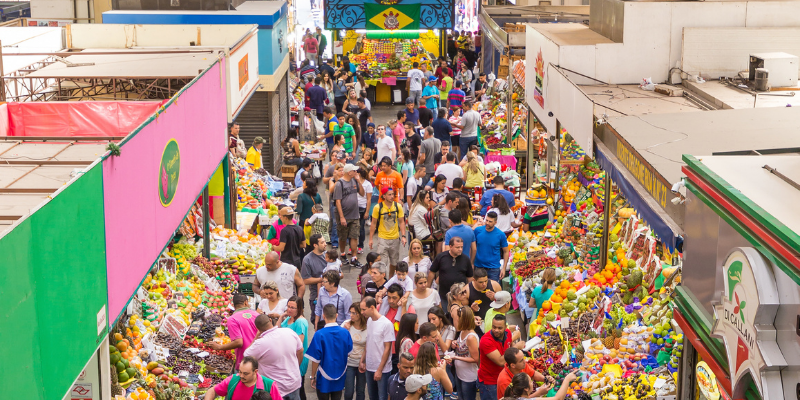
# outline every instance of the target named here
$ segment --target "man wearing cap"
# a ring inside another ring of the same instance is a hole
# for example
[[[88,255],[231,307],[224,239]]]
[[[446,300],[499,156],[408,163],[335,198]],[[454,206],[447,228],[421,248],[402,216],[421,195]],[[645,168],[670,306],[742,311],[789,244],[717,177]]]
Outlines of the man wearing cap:
[[[484,325],[483,327],[485,333],[491,328],[491,322],[495,315],[499,314],[504,315],[507,313],[511,305],[511,296],[509,292],[505,291],[499,291],[494,294],[494,301],[491,302],[490,308],[486,313],[484,320]]]
[[[428,79],[427,85],[425,87],[422,92],[422,99],[425,103],[427,108],[433,111],[437,109],[439,104],[439,99],[440,95],[439,90],[437,87],[437,83],[438,77],[431,75]]]
[[[279,244],[273,247],[274,251],[281,252],[280,261],[291,265],[298,266],[302,264],[303,257],[305,253],[304,249],[306,245],[305,237],[303,229],[298,226],[294,223],[295,211],[290,207],[285,207],[278,211],[280,219],[285,226],[280,233]]]
[[[417,109],[416,111],[415,104],[415,97],[408,97],[406,100],[406,110],[405,108],[406,122],[411,122],[416,127],[419,123],[419,113]],[[421,97],[421,90],[420,92],[420,99]]]
[[[418,400],[423,398],[427,393],[427,387],[433,381],[432,375],[428,374],[422,375],[417,374],[413,374],[408,377],[405,382],[405,386],[407,394],[406,400]]]
[[[419,105],[421,101],[423,81],[424,81],[425,77],[422,71],[418,69],[420,64],[417,62],[413,62],[412,67],[414,67],[407,72],[406,90],[407,90],[409,94],[409,98],[413,99],[414,105]]]
[[[381,187],[382,200],[377,207],[373,208],[369,239],[369,246],[372,250],[374,243],[374,236],[377,229],[378,235],[377,250],[380,255],[382,260],[390,264],[390,271],[394,271],[394,268],[399,260],[399,253],[402,241],[402,246],[406,246],[406,233],[405,229],[403,205],[395,201],[396,192],[392,186],[385,186]]]
[[[360,223],[359,224],[360,216],[358,205],[358,196],[365,196],[365,192],[362,185],[363,179],[357,172],[358,167],[352,164],[347,164],[344,168],[343,178],[336,182],[333,192],[333,198],[339,219],[337,229],[339,237],[339,247],[341,255],[345,256],[346,240],[349,238],[350,249],[353,259],[357,261],[357,247],[359,235]]]
[[[411,354],[407,352],[404,352],[399,355],[399,361],[397,366],[398,372],[392,375],[389,379],[389,383],[388,396],[389,400],[403,400],[406,398],[407,394],[405,387],[405,382],[412,373],[414,369],[415,361],[415,357]]]
[[[257,170],[262,168],[263,164],[261,150],[265,141],[262,137],[259,136],[254,139],[252,147],[247,151],[246,160],[247,162],[253,170]]]
[[[516,326],[507,326],[505,315],[499,314],[494,316],[492,320],[486,320],[490,322],[491,331],[486,331],[479,341],[479,355],[480,355],[477,386],[480,393],[481,400],[497,400],[497,387],[498,377],[502,371],[505,363],[503,356],[506,350],[511,347],[511,343],[519,339],[521,334],[519,330]],[[513,345],[518,348],[524,348],[525,341],[520,341]]]

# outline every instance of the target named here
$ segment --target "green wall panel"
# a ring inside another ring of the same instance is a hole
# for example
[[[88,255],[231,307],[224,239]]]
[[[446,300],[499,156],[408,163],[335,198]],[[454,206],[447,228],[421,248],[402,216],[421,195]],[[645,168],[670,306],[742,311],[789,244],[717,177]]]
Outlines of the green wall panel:
[[[0,341],[0,386],[8,398],[41,399],[61,400],[92,355],[107,329],[97,334],[97,314],[104,306],[107,310],[107,289],[103,200],[102,168],[99,163],[0,240],[0,252],[4,259],[10,259],[12,268],[3,268],[0,284]]]

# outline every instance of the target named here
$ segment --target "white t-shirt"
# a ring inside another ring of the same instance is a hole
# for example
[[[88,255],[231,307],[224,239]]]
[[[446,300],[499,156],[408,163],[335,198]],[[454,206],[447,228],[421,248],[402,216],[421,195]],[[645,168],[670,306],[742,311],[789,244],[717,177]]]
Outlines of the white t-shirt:
[[[508,232],[512,230],[511,222],[513,222],[515,218],[514,217],[514,213],[510,211],[507,215],[502,215],[498,208],[492,208],[486,211],[488,212],[493,211],[498,214],[497,221],[495,227],[503,232]]]
[[[387,135],[383,138],[378,140],[376,144],[377,154],[377,159],[379,163],[384,157],[391,157],[392,149],[395,149],[395,145],[392,137]]]
[[[422,82],[425,78],[425,77],[421,70],[417,69],[412,69],[407,72],[407,77],[410,81],[410,86],[409,91],[422,91]]]
[[[330,220],[329,216],[325,213],[315,213],[305,221],[309,224],[309,225],[314,223],[316,219],[326,220]]]
[[[373,187],[369,180],[365,179],[362,184],[363,189],[364,187],[365,196],[358,195],[357,194],[358,203],[358,207],[361,208],[366,208],[367,204],[367,198],[366,196],[370,196],[372,195]]]
[[[428,310],[434,306],[441,304],[441,300],[438,290],[431,290],[430,294],[424,298],[417,298],[414,292],[411,293],[408,299],[408,305],[409,307],[413,306],[417,315],[417,322],[421,325],[424,323],[428,322]]]
[[[432,260],[428,257],[424,257],[419,263],[412,263],[409,261],[409,257],[405,257],[402,261],[406,262],[410,268],[408,273],[409,277],[413,277],[417,272],[422,272],[426,274],[432,264]]]
[[[326,271],[333,270],[337,272],[341,275],[342,274],[341,265],[341,260],[338,259],[334,262],[327,262],[326,266],[323,270],[322,274],[323,276]]]
[[[409,176],[409,177],[405,184],[406,186],[406,195],[408,196],[412,196],[412,200],[415,193],[417,192],[418,188],[422,183],[421,177],[420,179],[413,178],[415,177],[413,176]]]
[[[284,314],[287,308],[288,298],[281,298],[275,308],[271,309],[269,307],[269,300],[265,299],[261,300],[257,308],[268,315],[271,314]]]
[[[365,362],[367,371],[376,372],[380,364],[383,355],[385,343],[387,342],[394,343],[395,339],[395,334],[393,324],[385,316],[381,316],[377,321],[369,317],[367,321],[367,337]],[[389,356],[381,373],[389,373],[392,368],[391,358]]]
[[[461,138],[468,137],[476,137],[479,125],[481,120],[480,115],[477,111],[469,110],[463,114],[460,125],[463,126],[461,133]]]
[[[386,282],[385,286],[387,288],[393,284],[398,284],[403,288],[405,292],[413,291],[414,287],[414,283],[411,275],[407,275],[403,281],[399,281],[397,274],[390,279]]]
[[[445,163],[439,165],[435,172],[434,176],[443,175],[447,178],[446,183],[447,188],[453,188],[453,180],[456,178],[464,178],[463,174],[463,170],[460,166],[456,164]]]
[[[424,206],[416,205],[411,209],[409,220],[409,225],[413,228],[417,238],[422,239],[426,238],[430,235],[430,231],[424,219],[424,216],[428,211]],[[411,274],[411,265],[409,265],[409,274]]]
[[[263,284],[269,281],[273,281],[277,283],[281,297],[287,299],[295,295],[294,279],[297,268],[291,264],[285,263],[281,263],[280,267],[274,271],[270,271],[264,266],[257,269],[256,274],[259,283]]]

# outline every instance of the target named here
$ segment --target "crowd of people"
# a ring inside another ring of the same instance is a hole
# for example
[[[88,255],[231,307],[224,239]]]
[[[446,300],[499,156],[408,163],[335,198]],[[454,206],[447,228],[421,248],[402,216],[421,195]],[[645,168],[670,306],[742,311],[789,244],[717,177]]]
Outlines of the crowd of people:
[[[243,294],[234,295],[235,313],[226,322],[231,342],[219,349],[236,351],[236,374],[207,393],[207,400],[217,395],[236,400],[259,398],[304,400],[310,390],[323,400],[404,400],[539,398],[563,399],[576,374],[568,374],[561,387],[525,362],[520,328],[509,324],[505,314],[511,309],[512,295],[500,285],[509,268],[509,235],[515,228],[529,229],[531,220],[514,216],[515,193],[500,176],[488,181],[477,143],[481,120],[471,101],[486,91],[485,74],[472,81],[464,73],[455,74],[445,58],[434,71],[412,69],[406,106],[384,124],[374,122],[363,81],[354,74],[346,58],[339,69],[308,68],[307,106],[323,124],[318,139],[327,141],[327,159],[317,179],[312,172],[316,164],[302,157],[294,130],[284,144],[284,161],[300,166],[294,182],[298,189],[290,198],[296,207],[279,206],[279,220],[262,233],[274,246],[257,272],[253,288],[259,301],[254,311]],[[358,271],[354,293],[342,286],[345,266]],[[263,141],[257,140],[247,154],[250,163]],[[242,144],[232,136],[231,151],[242,152]],[[445,93],[437,81],[453,86]],[[357,260],[366,249],[365,265]],[[479,199],[473,193],[477,187],[482,194]]]

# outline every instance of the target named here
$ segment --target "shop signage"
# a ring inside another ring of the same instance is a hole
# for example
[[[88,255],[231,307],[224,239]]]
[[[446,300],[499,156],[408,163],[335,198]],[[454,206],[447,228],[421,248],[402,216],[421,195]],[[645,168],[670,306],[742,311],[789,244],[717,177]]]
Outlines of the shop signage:
[[[245,87],[245,86],[249,80],[249,71],[248,58],[249,54],[245,54],[238,62],[238,74],[239,90]]]
[[[74,385],[70,394],[71,399],[93,399],[92,383],[83,383]]]
[[[406,5],[398,5],[388,6],[377,4],[372,4],[364,3],[364,11],[367,30],[414,30],[419,29],[420,8],[420,4]]]
[[[162,206],[167,207],[170,205],[176,194],[180,172],[180,167],[181,163],[180,156],[180,151],[176,139],[172,139],[167,142],[162,154],[159,170],[159,180],[158,195]]]
[[[535,61],[535,77],[534,100],[538,103],[540,107],[544,108],[543,86],[544,82],[545,66],[543,59],[541,46]]]
[[[720,393],[715,375],[704,361],[700,361],[696,367],[696,376],[699,389],[708,400],[718,400],[720,397]]]
[[[668,203],[667,196],[669,190],[666,183],[661,180],[660,177],[647,162],[631,149],[618,140],[616,147],[616,156],[622,163],[625,167],[659,204],[662,208],[666,208]]]
[[[771,266],[766,263],[764,258],[754,248],[735,248],[728,256],[723,266],[724,291],[714,306],[715,320],[712,334],[723,339],[725,343],[729,362],[732,394],[743,393],[743,389],[736,387],[742,385],[741,379],[749,372],[760,393],[764,393],[762,386],[762,374],[766,369],[765,355],[774,360],[783,357],[779,350],[776,355],[768,340],[760,341],[756,336],[767,335],[771,327],[774,333],[773,324],[779,302],[777,288]],[[755,325],[759,325],[758,333]]]

